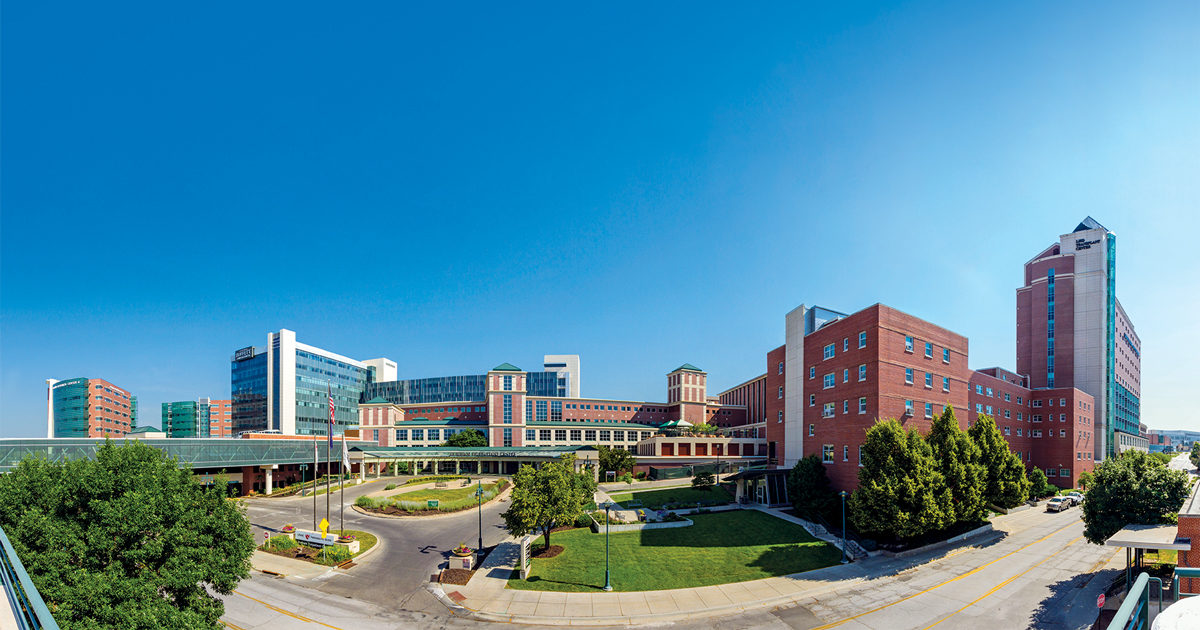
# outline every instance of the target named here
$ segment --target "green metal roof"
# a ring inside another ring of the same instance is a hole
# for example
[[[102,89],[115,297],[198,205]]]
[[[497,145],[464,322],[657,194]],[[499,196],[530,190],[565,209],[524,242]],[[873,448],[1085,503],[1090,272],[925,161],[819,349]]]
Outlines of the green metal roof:
[[[378,396],[366,402],[365,404],[387,404],[390,402],[382,397],[378,397]]]
[[[156,427],[148,426],[142,426],[144,427],[139,427],[129,432],[129,434],[138,434],[150,432],[163,432],[162,430]]]
[[[592,454],[598,449],[588,446],[548,447],[467,447],[461,448],[439,447],[388,447],[356,446],[349,450],[362,452],[365,456],[385,459],[439,457],[465,459],[499,457],[507,458],[528,457],[556,458],[564,454],[580,453],[581,458],[596,459]]]
[[[704,372],[701,369],[688,363],[686,363],[671,372],[681,371],[685,371]]]
[[[519,368],[509,363],[506,362],[492,369],[492,371],[506,371],[519,372],[524,371]]]

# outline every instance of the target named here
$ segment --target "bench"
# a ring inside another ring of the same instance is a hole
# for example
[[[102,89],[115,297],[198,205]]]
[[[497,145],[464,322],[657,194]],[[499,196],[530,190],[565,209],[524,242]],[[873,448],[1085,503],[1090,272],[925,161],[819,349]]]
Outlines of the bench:
[[[435,482],[435,488],[444,488],[448,487],[448,484],[444,481],[437,481],[439,482]]]
[[[638,508],[643,507],[642,501],[638,500],[633,500],[625,502],[625,506],[628,508]]]

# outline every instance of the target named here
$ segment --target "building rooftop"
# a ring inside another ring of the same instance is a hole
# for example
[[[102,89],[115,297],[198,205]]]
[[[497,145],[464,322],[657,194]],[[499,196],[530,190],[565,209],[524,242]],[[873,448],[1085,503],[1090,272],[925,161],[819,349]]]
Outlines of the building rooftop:
[[[1072,233],[1097,229],[1101,229],[1108,231],[1104,226],[1100,224],[1090,216],[1087,216],[1075,229]]]
[[[704,372],[701,369],[688,363],[685,363],[671,372],[683,371]]]
[[[492,369],[492,371],[506,371],[519,372],[524,371],[519,368],[509,363],[506,362]]]
[[[1178,525],[1128,525],[1105,541],[1106,546],[1133,548],[1140,549],[1175,550],[1191,551],[1190,539],[1178,539]]]

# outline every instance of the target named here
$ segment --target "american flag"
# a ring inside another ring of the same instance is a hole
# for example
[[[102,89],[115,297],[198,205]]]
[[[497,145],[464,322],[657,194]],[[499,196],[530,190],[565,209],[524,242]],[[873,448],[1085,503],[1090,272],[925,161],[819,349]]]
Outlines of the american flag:
[[[328,391],[328,410],[329,424],[327,433],[328,435],[328,444],[329,448],[332,448],[333,444],[332,438],[334,429],[334,418],[335,410],[334,403],[331,391],[331,384],[327,383]]]

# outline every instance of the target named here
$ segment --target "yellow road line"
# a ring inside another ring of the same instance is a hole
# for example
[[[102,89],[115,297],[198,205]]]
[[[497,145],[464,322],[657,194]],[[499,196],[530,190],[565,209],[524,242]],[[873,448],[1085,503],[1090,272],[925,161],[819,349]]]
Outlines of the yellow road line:
[[[1040,543],[1076,524],[1070,523],[1033,542],[1023,546],[996,559],[959,576],[955,577],[911,595],[868,611],[851,616],[844,619],[813,628],[813,630],[825,630],[876,612],[919,596],[976,573],[998,562],[1027,548]]]
[[[1068,548],[1076,542],[1082,539],[1082,535],[1068,542],[1066,546],[1025,570],[1005,580],[981,596],[936,622],[926,627],[924,630],[928,630],[960,613],[967,608],[990,596],[1019,577],[1038,567]]]
[[[331,628],[334,630],[343,630],[339,628],[313,619],[311,619],[277,607],[239,592],[234,591],[237,594],[243,596],[281,614],[306,622],[314,623]]]
[[[221,624],[232,630],[246,630],[241,627],[224,620],[219,620]]]

